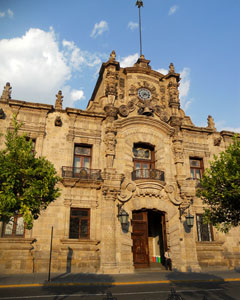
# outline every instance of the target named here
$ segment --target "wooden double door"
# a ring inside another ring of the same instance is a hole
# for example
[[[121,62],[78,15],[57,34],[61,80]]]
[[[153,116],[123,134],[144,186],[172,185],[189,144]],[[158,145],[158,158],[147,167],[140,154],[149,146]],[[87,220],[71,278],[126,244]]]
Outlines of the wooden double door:
[[[145,268],[149,267],[150,262],[149,255],[149,247],[148,242],[149,232],[149,228],[148,211],[137,211],[132,213],[132,227],[133,233],[132,231],[133,249],[132,247],[133,255],[133,259],[135,268]],[[166,241],[165,220],[164,215],[159,215],[159,221],[161,228],[161,233],[162,247],[161,252],[164,253],[164,251],[167,245],[166,246]],[[152,226],[152,224],[149,225]]]

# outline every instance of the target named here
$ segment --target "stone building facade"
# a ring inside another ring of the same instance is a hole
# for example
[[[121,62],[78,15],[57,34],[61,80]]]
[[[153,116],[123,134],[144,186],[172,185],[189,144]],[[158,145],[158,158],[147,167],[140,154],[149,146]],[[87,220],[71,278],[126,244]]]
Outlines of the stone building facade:
[[[14,113],[23,124],[21,131],[34,141],[36,156],[44,156],[53,163],[62,180],[60,184],[61,196],[50,205],[34,223],[33,230],[26,230],[20,216],[12,224],[1,224],[0,251],[0,273],[41,272],[48,272],[51,231],[53,226],[52,261],[52,272],[130,273],[139,268],[155,267],[162,258],[166,248],[170,247],[173,258],[173,268],[182,271],[199,271],[206,267],[224,267],[233,268],[240,264],[240,241],[239,228],[233,229],[226,235],[202,222],[203,204],[195,195],[196,187],[203,170],[209,166],[209,161],[229,145],[233,133],[225,131],[217,132],[212,117],[208,117],[207,127],[196,127],[180,107],[179,90],[180,75],[174,71],[174,65],[170,63],[168,75],[164,75],[150,68],[150,61],[141,56],[133,67],[121,68],[113,50],[108,61],[102,64],[96,85],[86,110],[62,107],[63,96],[60,90],[56,96],[56,106],[15,100],[11,98],[11,87],[9,83],[5,85],[0,102],[0,133],[4,134],[12,126],[11,120]],[[186,216],[189,212],[195,218],[192,228],[187,225]],[[0,147],[4,148],[4,136],[0,136]]]

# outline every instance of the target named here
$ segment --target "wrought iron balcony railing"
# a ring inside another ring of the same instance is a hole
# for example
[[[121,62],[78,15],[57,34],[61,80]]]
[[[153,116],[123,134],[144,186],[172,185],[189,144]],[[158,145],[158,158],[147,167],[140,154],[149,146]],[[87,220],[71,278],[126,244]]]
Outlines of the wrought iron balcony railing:
[[[65,178],[79,178],[85,180],[102,180],[101,174],[101,170],[97,169],[81,168],[73,167],[69,167],[63,166],[62,169],[62,177]]]
[[[152,179],[161,181],[165,181],[165,179],[164,172],[160,170],[154,169],[137,169],[132,172],[132,180],[143,179]]]

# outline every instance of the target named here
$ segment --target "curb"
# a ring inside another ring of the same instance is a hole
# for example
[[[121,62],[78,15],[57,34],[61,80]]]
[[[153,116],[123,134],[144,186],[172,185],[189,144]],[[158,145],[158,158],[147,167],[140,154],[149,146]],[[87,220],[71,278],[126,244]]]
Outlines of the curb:
[[[227,278],[223,279],[216,279],[200,280],[202,279],[196,280],[166,280],[150,281],[146,281],[124,282],[90,282],[92,283],[87,282],[83,283],[78,282],[74,283],[72,282],[66,283],[68,282],[62,283],[46,283],[24,284],[12,284],[0,285],[0,289],[7,288],[12,288],[33,287],[51,287],[51,286],[55,287],[60,286],[58,287],[65,286],[106,286],[104,285],[111,286],[132,285],[136,285],[157,284],[165,284],[174,283],[195,282],[239,282],[240,278]]]

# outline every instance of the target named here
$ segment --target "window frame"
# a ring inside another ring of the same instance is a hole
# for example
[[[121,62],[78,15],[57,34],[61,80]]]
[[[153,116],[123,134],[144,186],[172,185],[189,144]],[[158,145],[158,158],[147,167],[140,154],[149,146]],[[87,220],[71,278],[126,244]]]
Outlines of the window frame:
[[[16,216],[12,217],[13,219],[13,223],[12,230],[11,234],[6,234],[5,231],[7,226],[11,221],[11,219],[8,223],[4,222],[3,221],[2,232],[2,237],[5,238],[24,238],[25,236],[25,225],[24,218],[23,221],[24,225],[23,232],[22,234],[16,234],[17,230],[18,223],[17,222],[19,218],[23,218],[23,217],[22,215],[14,215]]]
[[[83,165],[84,165],[84,158],[89,158],[89,168],[87,168],[85,169],[91,169],[92,163],[92,145],[84,144],[74,144],[73,162],[73,167],[76,168],[85,168]],[[90,149],[90,155],[78,154],[75,153],[75,149],[78,147],[80,147]],[[76,167],[75,164],[75,162],[77,157],[80,158],[80,167]]]
[[[203,159],[204,158],[198,157],[189,157],[190,171],[190,178],[192,179],[196,179],[200,180],[202,178],[204,170]],[[194,161],[192,160],[199,161],[200,165],[199,167],[197,166],[193,166],[191,165],[191,161]],[[197,174],[196,172],[197,170],[201,171],[199,172],[200,174],[200,178],[199,178],[195,175]],[[194,173],[194,178],[192,175],[192,170]]]
[[[69,239],[72,239],[77,240],[75,239],[84,240],[89,240],[90,238],[90,208],[81,208],[71,207],[70,210],[69,228]],[[71,237],[71,220],[74,219],[78,219],[78,237]],[[83,220],[88,220],[87,229],[87,237],[81,237],[81,221]],[[73,216],[72,213],[74,211],[86,211],[88,212],[88,216]]]
[[[203,222],[203,214],[196,214],[196,220],[197,234],[198,242],[214,242],[213,228],[212,224],[209,223],[205,224]],[[208,238],[207,239],[203,239],[202,230],[203,227],[207,228],[208,236]],[[200,218],[200,220],[197,219]]]
[[[154,146],[151,145],[146,143],[134,143],[132,150],[133,155],[134,169],[135,170],[140,170],[142,171],[138,171],[142,173],[141,176],[143,179],[144,177],[148,178],[150,176],[145,176],[144,173],[145,169],[146,170],[154,170],[155,168],[155,151]],[[134,157],[134,149],[136,148],[140,148],[151,151],[151,159],[137,158]],[[140,168],[135,167],[137,166],[135,165],[140,164]],[[143,166],[144,164],[148,166],[149,167],[145,168]],[[146,174],[148,173],[147,171]]]

